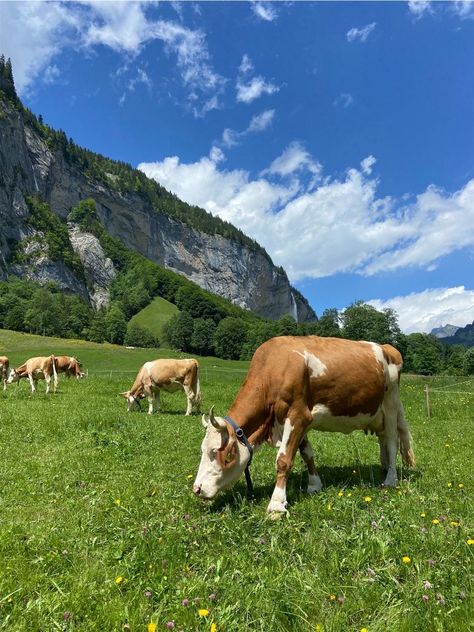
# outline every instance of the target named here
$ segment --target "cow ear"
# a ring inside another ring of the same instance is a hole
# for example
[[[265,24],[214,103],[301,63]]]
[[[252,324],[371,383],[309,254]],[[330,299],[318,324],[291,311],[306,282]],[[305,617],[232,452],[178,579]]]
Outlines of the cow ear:
[[[237,446],[234,439],[228,442],[222,449],[218,450],[217,454],[217,458],[219,463],[224,470],[231,467],[235,464],[237,456]]]
[[[205,429],[207,429],[208,426],[210,421],[209,416],[205,414],[203,414],[202,417],[202,424]]]

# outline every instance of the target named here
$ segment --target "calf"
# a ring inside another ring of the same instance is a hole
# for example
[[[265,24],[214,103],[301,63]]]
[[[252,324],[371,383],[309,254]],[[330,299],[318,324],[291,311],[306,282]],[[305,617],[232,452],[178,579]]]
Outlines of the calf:
[[[139,407],[139,400],[144,397],[148,398],[149,405],[148,414],[153,414],[155,402],[159,408],[161,390],[172,392],[181,389],[185,391],[187,399],[186,415],[190,415],[194,405],[198,411],[201,399],[198,372],[198,362],[194,359],[177,360],[173,359],[158,359],[144,364],[139,371],[131,389],[120,394],[128,400],[128,411]]]
[[[0,377],[3,381],[3,389],[5,392],[7,385],[7,380],[9,369],[9,360],[7,356],[0,356]]]
[[[11,369],[7,382],[9,384],[16,382],[23,378],[29,378],[32,393],[36,392],[36,388],[38,379],[44,379],[46,383],[46,395],[50,390],[50,386],[51,378],[53,378],[53,389],[56,393],[57,383],[57,373],[55,363],[55,355],[44,357],[35,357],[29,359],[19,367]]]
[[[201,498],[210,499],[237,480],[252,459],[253,450],[266,441],[279,449],[276,461],[277,479],[268,512],[286,512],[286,483],[298,449],[308,469],[308,492],[318,492],[322,487],[307,434],[310,429],[348,434],[357,429],[374,432],[379,438],[381,465],[387,472],[384,485],[394,487],[397,483],[396,457],[399,446],[403,461],[410,466],[416,464],[399,394],[399,385],[402,357],[393,346],[314,336],[302,337],[285,336],[271,339],[256,349],[247,376],[226,417],[215,417],[212,411],[203,417],[206,435],[202,444],[202,459],[192,491]]]

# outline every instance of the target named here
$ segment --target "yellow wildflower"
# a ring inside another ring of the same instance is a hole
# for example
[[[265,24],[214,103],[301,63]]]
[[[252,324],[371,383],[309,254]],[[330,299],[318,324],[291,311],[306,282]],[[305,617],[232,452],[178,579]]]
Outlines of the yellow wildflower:
[[[360,632],[368,632],[368,629],[364,627],[365,628],[361,628]]]
[[[402,562],[405,564],[409,564],[411,562],[411,558],[408,556],[403,556],[402,558]]]
[[[188,481],[189,480],[193,478],[193,474],[188,474],[187,477]]]
[[[432,524],[436,525],[440,523],[441,522],[437,519],[433,519],[432,522]]]
[[[467,540],[467,544],[469,545],[473,545],[474,543],[474,539],[470,538]]]
[[[451,488],[452,487],[452,483],[450,482],[447,484],[448,488]]]
[[[347,496],[350,497],[352,496],[352,493],[350,492],[348,492]]]
[[[339,491],[338,494],[339,497],[341,497],[345,494],[344,493],[343,491]]]
[[[424,517],[422,518],[426,517],[426,513],[424,512],[423,511],[420,515],[422,516],[420,517]]]
[[[321,624],[317,623],[315,628],[315,632],[322,632],[323,629]]]
[[[148,625],[147,630],[149,632],[155,632],[156,630],[156,625],[152,622],[151,621]]]
[[[455,527],[459,527],[460,525],[461,524],[457,521],[451,521],[451,526]]]
[[[334,601],[336,600],[336,596],[335,594],[331,594],[330,596],[329,594],[329,599],[330,601]]]
[[[212,623],[210,627],[210,632],[217,632],[217,625],[214,623]]]
[[[118,585],[122,584],[124,580],[124,577],[122,576],[117,576],[115,580],[115,584]]]
[[[327,511],[331,511],[332,510],[332,506],[333,505],[329,504],[327,506]]]
[[[369,496],[365,496],[364,499],[365,502],[370,503],[372,500],[373,499]]]
[[[209,615],[209,610],[203,608],[198,610],[198,615],[201,617],[205,617]]]
[[[464,488],[464,484],[463,483],[459,483],[458,486],[460,489]]]

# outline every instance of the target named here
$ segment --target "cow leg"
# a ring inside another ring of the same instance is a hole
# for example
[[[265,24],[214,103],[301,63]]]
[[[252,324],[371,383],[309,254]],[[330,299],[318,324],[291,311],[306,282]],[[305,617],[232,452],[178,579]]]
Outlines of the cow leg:
[[[51,377],[45,375],[44,380],[45,378],[46,386],[46,394],[48,394],[50,390],[50,387]]]
[[[387,474],[383,485],[387,487],[395,487],[398,482],[396,467],[396,460],[398,449],[398,436],[397,423],[399,403],[398,385],[387,392],[384,399],[384,430],[382,434],[382,440],[384,445],[386,457]]]
[[[321,491],[322,487],[322,483],[315,466],[313,449],[306,435],[299,445],[299,449],[301,456],[307,467],[308,471],[308,482],[307,493],[315,493]]]
[[[378,437],[380,453],[380,463],[383,470],[387,472],[389,461],[385,437],[383,432],[380,433],[378,433]]]
[[[31,392],[34,393],[36,390],[36,381],[33,377],[32,374],[28,374],[28,378],[30,383],[31,388]]]
[[[185,416],[187,416],[191,415],[192,409],[192,403],[194,399],[194,393],[191,387],[190,387],[185,384],[183,386],[187,399],[187,407],[186,411]]]
[[[287,481],[293,464],[296,453],[301,442],[307,431],[312,419],[309,409],[306,415],[290,414],[285,420],[282,440],[276,460],[277,478],[275,487],[269,504],[266,510],[270,513],[287,513],[286,487]],[[298,420],[292,422],[291,416]]]
[[[148,414],[151,415],[156,411],[154,410],[158,411],[160,407],[160,391],[158,390],[151,390],[151,388],[148,392],[148,401],[149,403]]]

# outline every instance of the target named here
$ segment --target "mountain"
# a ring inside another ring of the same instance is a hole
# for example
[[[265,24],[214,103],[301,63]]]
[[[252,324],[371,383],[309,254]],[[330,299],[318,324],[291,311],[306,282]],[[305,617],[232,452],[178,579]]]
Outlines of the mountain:
[[[456,332],[452,335],[448,337],[443,338],[443,342],[452,345],[458,344],[467,347],[474,347],[474,322],[471,324],[469,324],[464,327],[457,328]]]
[[[437,338],[442,339],[455,335],[455,334],[460,327],[448,324],[447,324],[444,326],[438,327],[431,330],[430,334]]]
[[[97,237],[67,219],[71,209],[88,198],[96,202],[98,220],[109,236],[120,240],[129,249],[166,268],[183,275],[201,287],[261,316],[275,320],[289,313],[299,322],[316,321],[316,315],[306,300],[290,283],[284,270],[274,265],[270,257],[262,247],[233,226],[197,207],[188,205],[129,165],[109,159],[77,146],[64,132],[52,129],[22,105],[0,71],[0,280],[15,274],[43,283],[54,280],[62,289],[79,294],[97,307],[108,303],[108,288],[116,273],[112,261],[106,257]],[[50,256],[58,238],[63,245],[62,252],[69,252],[68,257]]]

